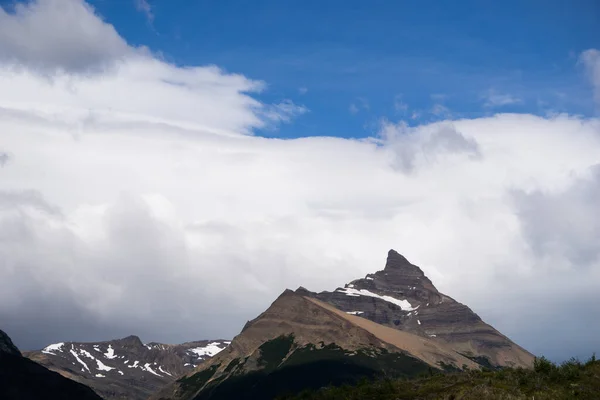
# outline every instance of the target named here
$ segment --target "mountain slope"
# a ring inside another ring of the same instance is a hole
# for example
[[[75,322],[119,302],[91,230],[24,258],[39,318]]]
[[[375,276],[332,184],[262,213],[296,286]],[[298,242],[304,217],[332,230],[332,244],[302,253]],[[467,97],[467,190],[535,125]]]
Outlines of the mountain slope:
[[[353,383],[364,377],[391,376],[411,376],[435,368],[441,369],[450,366],[458,368],[465,365],[477,369],[477,364],[431,340],[389,328],[355,316],[346,314],[323,302],[287,290],[260,316],[246,325],[241,333],[235,337],[228,348],[201,366],[197,370],[156,394],[153,399],[268,399],[284,393],[319,387],[330,384]]]
[[[283,394],[296,393],[305,389],[356,382],[362,378],[410,376],[433,369],[444,370],[479,369],[483,366],[493,368],[506,366],[531,367],[534,357],[484,322],[468,307],[439,292],[422,271],[391,249],[384,270],[368,275],[332,292],[313,293],[303,288],[293,291],[287,290],[264,312],[247,324],[227,349],[155,395],[153,399],[209,400],[240,399],[271,399]]]
[[[91,387],[105,399],[145,399],[157,390],[188,372],[226,347],[229,342],[221,340],[192,342],[176,345],[153,343],[143,344],[137,336],[130,336],[122,339],[93,343],[77,343],[73,342],[52,344],[41,350],[24,353],[27,357],[64,376]]]
[[[297,292],[303,295],[315,298],[333,305],[340,310],[351,313],[380,324],[434,340],[449,346],[456,351],[477,360],[486,366],[530,367],[535,357],[486,323],[468,307],[439,292],[419,267],[411,264],[405,257],[390,249],[384,270],[368,275],[364,278],[355,280],[333,292],[312,293],[300,287]]]
[[[22,356],[10,339],[4,332],[0,330],[0,400],[54,400],[102,400],[99,396],[91,389],[79,383],[75,382],[47,369],[40,365]]]

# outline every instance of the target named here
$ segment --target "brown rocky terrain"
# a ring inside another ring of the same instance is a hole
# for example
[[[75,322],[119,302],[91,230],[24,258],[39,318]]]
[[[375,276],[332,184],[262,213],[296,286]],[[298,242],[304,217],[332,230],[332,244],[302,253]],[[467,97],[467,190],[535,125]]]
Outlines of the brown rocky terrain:
[[[367,275],[331,292],[314,293],[302,288],[295,291],[286,290],[267,310],[246,325],[228,348],[194,370],[161,390],[151,399],[270,399],[282,394],[334,384],[352,383],[363,377],[377,377],[410,376],[432,368],[442,370],[478,369],[484,367],[496,368],[506,366],[531,367],[534,357],[485,322],[466,306],[439,292],[421,270],[391,249],[384,270]]]
[[[188,372],[226,347],[231,342],[222,340],[198,341],[175,345],[156,343],[143,344],[137,336],[130,336],[125,338],[111,341],[90,343],[80,343],[72,342],[52,344],[41,350],[23,353],[30,359],[68,378],[88,386],[105,399],[147,399],[151,394]]]

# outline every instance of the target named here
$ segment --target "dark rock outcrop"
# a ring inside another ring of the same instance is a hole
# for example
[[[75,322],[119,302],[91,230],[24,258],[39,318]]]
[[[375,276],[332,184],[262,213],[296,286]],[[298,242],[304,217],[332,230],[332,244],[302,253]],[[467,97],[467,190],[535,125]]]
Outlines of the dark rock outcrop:
[[[66,378],[57,373],[53,372],[29,359],[22,356],[10,339],[4,332],[0,330],[0,399],[6,400],[101,400],[101,398],[89,387]]]

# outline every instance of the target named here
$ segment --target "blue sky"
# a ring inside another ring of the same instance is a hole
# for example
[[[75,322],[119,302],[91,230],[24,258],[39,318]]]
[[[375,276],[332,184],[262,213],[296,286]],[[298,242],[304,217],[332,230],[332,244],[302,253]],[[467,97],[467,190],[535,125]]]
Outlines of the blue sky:
[[[217,65],[223,69],[267,82],[269,88],[257,97],[267,104],[290,100],[311,110],[291,123],[256,133],[268,136],[294,137],[325,135],[347,137],[363,137],[376,133],[383,117],[393,121],[404,120],[414,125],[444,118],[470,118],[500,112],[515,112],[542,115],[564,112],[586,116],[595,115],[592,89],[578,60],[582,51],[600,46],[600,6],[595,0],[560,1],[481,1],[445,2],[328,0],[324,1],[294,1],[90,0],[98,13],[131,44],[147,46],[170,62],[180,65]],[[14,0],[0,0],[0,5],[8,9]]]
[[[146,45],[171,62],[182,65],[215,64],[227,70],[265,81],[269,88],[258,97],[268,103],[289,99],[308,108],[309,112],[275,131],[264,130],[261,135],[289,137],[322,135],[361,137],[374,133],[381,119],[406,120],[411,125],[447,117],[473,117],[499,112],[523,112],[541,115],[558,112],[593,116],[592,91],[577,60],[581,51],[600,46],[600,6],[595,0],[561,1],[482,1],[444,2],[331,0],[327,1],[174,1],[148,0],[152,17],[150,22],[134,1],[95,0],[90,3],[132,44]]]

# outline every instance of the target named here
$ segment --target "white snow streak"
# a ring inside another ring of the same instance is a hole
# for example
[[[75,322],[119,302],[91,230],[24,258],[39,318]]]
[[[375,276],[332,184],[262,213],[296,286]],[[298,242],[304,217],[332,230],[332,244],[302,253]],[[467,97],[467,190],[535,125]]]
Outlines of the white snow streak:
[[[87,364],[86,364],[79,358],[77,354],[74,350],[70,350],[70,353],[75,357],[77,361],[81,364],[90,372],[89,368],[88,368]],[[82,370],[83,372],[83,369]]]
[[[365,313],[362,311],[350,311],[345,313],[353,315],[359,315]]]
[[[101,374],[96,374],[95,377],[102,378],[106,377],[105,376]]]
[[[396,305],[400,307],[403,311],[409,311],[416,310],[418,307],[413,308],[411,304],[406,300],[400,300],[387,295],[381,296],[364,289],[359,290],[351,288],[347,288],[343,289],[337,289],[338,292],[344,293],[349,296],[365,296],[377,298]]]
[[[162,366],[159,366],[159,371],[166,374],[170,376],[172,376],[172,374],[162,369]]]
[[[145,370],[157,376],[162,377],[162,376],[157,373],[153,370],[152,371],[151,366],[150,368],[151,363],[146,363],[144,367],[140,368],[143,370]]]
[[[60,343],[52,344],[46,347],[42,350],[42,353],[56,355],[56,354],[52,352],[57,351],[58,351],[62,352],[62,348],[64,345],[64,343],[62,342]]]

